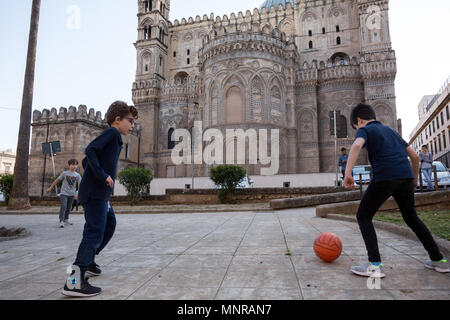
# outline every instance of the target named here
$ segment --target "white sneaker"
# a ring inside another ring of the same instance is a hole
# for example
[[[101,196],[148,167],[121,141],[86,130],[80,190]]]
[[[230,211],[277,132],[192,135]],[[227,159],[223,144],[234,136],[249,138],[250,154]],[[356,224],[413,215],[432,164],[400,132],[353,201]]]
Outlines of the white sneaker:
[[[73,223],[69,220],[65,220],[64,223],[66,224],[73,225]]]
[[[64,228],[64,222],[60,222],[60,225],[59,223],[60,228]]]

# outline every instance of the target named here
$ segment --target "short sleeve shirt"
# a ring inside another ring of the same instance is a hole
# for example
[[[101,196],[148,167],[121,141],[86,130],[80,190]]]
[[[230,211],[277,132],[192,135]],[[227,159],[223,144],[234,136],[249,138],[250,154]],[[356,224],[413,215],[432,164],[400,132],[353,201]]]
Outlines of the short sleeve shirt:
[[[407,148],[409,145],[398,133],[389,127],[383,125],[378,121],[373,121],[357,131],[356,138],[362,138],[366,141],[365,146],[368,152],[369,158],[372,168],[374,182],[387,181],[401,179],[414,179],[412,168],[408,158]]]
[[[61,194],[67,196],[75,196],[76,192],[76,185],[81,182],[81,175],[76,172],[64,171],[59,177],[58,179],[62,181],[63,181],[61,189]]]

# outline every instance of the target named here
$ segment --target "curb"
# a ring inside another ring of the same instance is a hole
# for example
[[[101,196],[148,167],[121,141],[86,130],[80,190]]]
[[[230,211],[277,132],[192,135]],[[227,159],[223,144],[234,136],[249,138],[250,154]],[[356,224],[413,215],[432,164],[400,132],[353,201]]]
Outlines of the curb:
[[[375,221],[374,219],[373,223],[375,227],[396,234],[400,235],[413,240],[418,240],[414,232],[409,228],[381,221]],[[435,241],[445,256],[450,257],[450,241],[441,238],[433,235]],[[344,216],[337,214],[329,214],[326,219],[338,220],[352,222],[358,223],[356,217],[352,216]]]

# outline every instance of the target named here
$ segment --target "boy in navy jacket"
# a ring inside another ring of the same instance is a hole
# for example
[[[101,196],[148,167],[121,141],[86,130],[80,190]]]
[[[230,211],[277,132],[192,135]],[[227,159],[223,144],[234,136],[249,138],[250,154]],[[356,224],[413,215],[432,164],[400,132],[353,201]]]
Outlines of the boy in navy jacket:
[[[80,184],[78,199],[85,209],[85,223],[82,240],[74,264],[69,268],[70,274],[62,292],[66,296],[85,297],[93,296],[101,293],[101,288],[91,286],[86,278],[87,274],[94,276],[100,275],[101,271],[95,263],[95,256],[101,252],[112,238],[116,225],[115,215],[109,200],[113,190],[119,156],[122,149],[123,142],[121,135],[128,135],[133,130],[135,121],[137,117],[137,110],[132,106],[120,101],[116,101],[109,107],[106,118],[110,127],[104,131],[88,145],[85,151],[86,156],[82,163],[84,170],[84,174]]]
[[[376,233],[372,221],[375,214],[387,199],[392,196],[395,200],[407,225],[413,230],[430,256],[430,260],[425,261],[425,267],[440,272],[450,272],[448,264],[442,255],[429,230],[416,214],[414,199],[414,190],[417,186],[417,181],[419,173],[419,158],[416,152],[401,137],[397,132],[377,121],[375,112],[371,106],[360,104],[353,109],[351,116],[351,123],[353,128],[358,130],[356,134],[356,139],[351,149],[346,170],[344,183],[347,189],[354,189],[354,181],[352,177],[352,170],[363,147],[367,149],[373,172],[373,179],[363,197],[357,213],[357,219],[368,253],[369,261],[359,266],[352,266],[350,271],[357,275],[381,278],[385,276],[379,251]],[[412,166],[407,158],[411,158]]]

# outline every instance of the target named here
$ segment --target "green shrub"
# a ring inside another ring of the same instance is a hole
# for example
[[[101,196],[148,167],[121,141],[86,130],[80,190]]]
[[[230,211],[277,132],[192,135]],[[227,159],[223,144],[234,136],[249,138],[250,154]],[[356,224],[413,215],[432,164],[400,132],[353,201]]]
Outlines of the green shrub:
[[[237,186],[245,177],[246,173],[245,169],[239,166],[231,165],[220,165],[210,170],[210,179],[214,182],[217,187],[220,187],[219,194],[219,198],[222,203],[229,202],[230,200],[230,196],[236,192]]]
[[[149,169],[141,168],[129,168],[122,171],[118,174],[118,179],[120,183],[124,186],[127,192],[128,196],[133,202],[138,200],[141,196],[145,189],[149,188],[150,184],[153,179],[153,174]]]
[[[5,203],[8,204],[9,200],[12,190],[13,185],[14,175],[5,175],[1,177],[0,178],[0,190],[3,194],[5,199]]]
[[[63,181],[58,181],[58,183],[56,185],[58,189],[59,193],[61,190]],[[52,183],[58,179],[59,177],[60,176],[55,176],[51,178]]]

